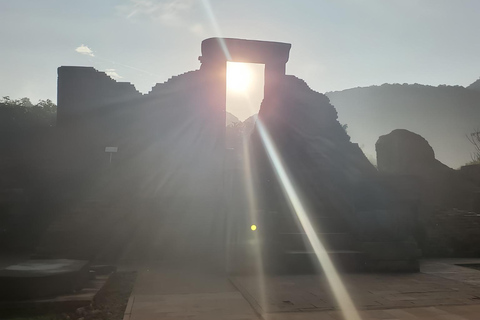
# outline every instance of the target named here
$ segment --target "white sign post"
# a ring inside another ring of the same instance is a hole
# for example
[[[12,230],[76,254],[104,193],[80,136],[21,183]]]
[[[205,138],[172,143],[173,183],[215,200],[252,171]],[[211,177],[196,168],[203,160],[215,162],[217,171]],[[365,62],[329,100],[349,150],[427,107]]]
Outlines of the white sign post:
[[[112,155],[113,153],[117,153],[118,151],[118,147],[106,147],[105,150],[106,153],[109,153],[109,161],[110,165],[112,161]]]

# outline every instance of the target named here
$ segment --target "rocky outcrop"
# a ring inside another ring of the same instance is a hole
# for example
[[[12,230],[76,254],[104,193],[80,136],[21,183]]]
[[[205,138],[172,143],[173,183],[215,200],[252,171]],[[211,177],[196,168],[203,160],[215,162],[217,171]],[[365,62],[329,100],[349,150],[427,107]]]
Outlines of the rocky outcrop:
[[[416,235],[426,256],[470,256],[478,254],[477,248],[480,244],[480,238],[475,234],[480,234],[480,226],[476,212],[480,212],[479,201],[480,189],[469,176],[472,172],[466,169],[461,171],[454,170],[446,166],[436,159],[434,151],[427,141],[418,134],[403,129],[399,129],[379,138],[376,145],[378,169],[382,173],[399,177],[411,177],[411,181],[415,182],[411,189],[418,189],[419,203],[419,216],[420,228]]]
[[[473,210],[473,196],[477,189],[475,185],[466,179],[461,173],[446,166],[435,158],[435,154],[432,148],[426,140],[418,134],[402,129],[397,129],[386,135],[380,137],[376,143],[377,159],[377,163],[379,171],[385,173],[399,175],[409,175],[419,178],[420,191],[422,195],[422,202],[424,206],[439,208],[457,208],[465,210]]]
[[[422,136],[404,129],[397,129],[386,135],[380,137],[376,143],[377,161],[377,166],[380,171],[396,174],[423,174],[433,170],[437,171],[440,170],[447,171],[451,169],[441,163],[440,161],[436,160],[434,150]]]

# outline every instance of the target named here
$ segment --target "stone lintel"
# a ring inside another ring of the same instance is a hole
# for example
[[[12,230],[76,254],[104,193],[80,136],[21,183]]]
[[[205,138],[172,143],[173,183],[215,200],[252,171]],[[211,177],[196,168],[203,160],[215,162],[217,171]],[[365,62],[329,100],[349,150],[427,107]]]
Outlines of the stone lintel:
[[[284,65],[288,61],[291,44],[287,43],[254,40],[250,40],[229,38],[210,38],[203,41],[201,47],[202,56],[198,58],[202,63],[230,61],[239,62],[254,63],[271,64]],[[227,49],[228,53],[225,52]]]

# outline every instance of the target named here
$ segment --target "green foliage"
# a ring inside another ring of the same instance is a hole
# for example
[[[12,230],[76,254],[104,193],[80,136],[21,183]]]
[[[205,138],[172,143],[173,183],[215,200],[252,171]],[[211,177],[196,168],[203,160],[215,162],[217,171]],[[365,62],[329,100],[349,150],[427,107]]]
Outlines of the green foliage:
[[[32,103],[29,98],[25,98],[13,100],[9,96],[5,96],[0,99],[0,131],[4,132],[19,131],[23,131],[31,129],[45,128],[54,126],[56,117],[57,106],[50,100],[39,100],[37,104]]]

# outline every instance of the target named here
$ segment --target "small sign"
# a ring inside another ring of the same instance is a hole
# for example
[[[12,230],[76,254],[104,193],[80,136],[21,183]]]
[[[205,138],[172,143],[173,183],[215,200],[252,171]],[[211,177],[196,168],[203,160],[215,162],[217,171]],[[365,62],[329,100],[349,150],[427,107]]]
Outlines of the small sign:
[[[106,147],[105,150],[105,152],[110,153],[116,153],[118,151],[118,147]]]

